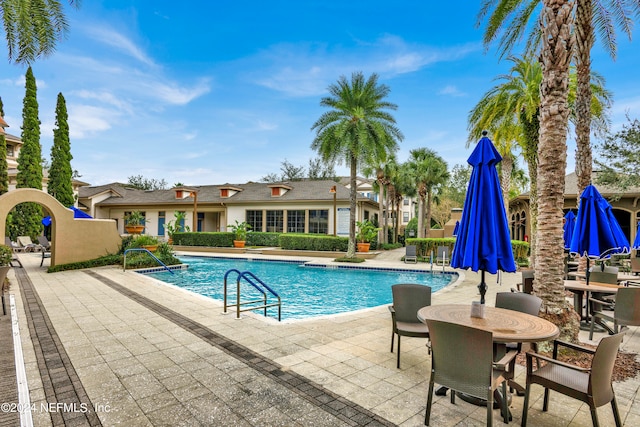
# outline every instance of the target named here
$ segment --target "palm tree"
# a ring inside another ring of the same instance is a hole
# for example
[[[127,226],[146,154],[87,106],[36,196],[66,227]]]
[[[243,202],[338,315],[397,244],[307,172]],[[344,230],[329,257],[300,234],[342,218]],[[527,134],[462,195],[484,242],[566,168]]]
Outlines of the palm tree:
[[[522,151],[523,157],[527,163],[530,182],[530,217],[531,235],[535,237],[537,226],[537,205],[538,201],[537,184],[539,126],[540,96],[540,88],[543,73],[541,64],[529,57],[521,58],[511,56],[507,59],[513,63],[509,74],[496,77],[500,83],[487,91],[470,113],[468,119],[469,141],[477,140],[482,130],[489,129],[496,136],[496,140],[515,139]],[[592,71],[591,84],[592,100],[591,105],[592,117],[597,131],[606,132],[608,125],[607,111],[611,104],[612,95],[604,86],[604,79],[598,74]],[[575,69],[570,73],[568,102],[572,113],[570,119],[575,125],[577,113],[575,107],[577,80]],[[535,249],[536,239],[531,239],[532,262],[535,266]],[[496,143],[497,148],[507,161],[511,156]]]
[[[0,8],[2,12],[3,24],[7,43],[9,62],[14,61],[19,64],[29,64],[39,57],[48,55],[54,52],[57,41],[65,36],[68,30],[68,24],[60,1],[54,0],[27,1],[21,0],[0,0]],[[77,8],[81,0],[69,0],[69,4]]]
[[[420,202],[418,208],[418,238],[428,236],[427,226],[430,230],[431,218],[431,206],[434,190],[448,181],[449,176],[447,163],[431,149],[423,148],[410,150],[410,158],[409,163],[412,170],[415,181]]]
[[[388,229],[388,221],[384,215],[386,209],[388,219],[390,216],[389,203],[389,192],[388,188],[390,183],[390,175],[396,163],[395,153],[382,153],[386,157],[377,159],[373,159],[368,164],[363,167],[363,174],[367,177],[375,174],[376,180],[373,187],[378,190],[379,217],[379,221],[382,226],[378,234],[378,243],[387,243]]]
[[[341,76],[336,84],[331,84],[328,89],[330,95],[321,99],[320,105],[332,109],[322,114],[310,129],[316,131],[316,135],[311,146],[325,161],[332,164],[345,162],[350,167],[350,224],[347,257],[351,258],[355,256],[356,199],[357,195],[356,178],[358,167],[374,159],[384,158],[397,150],[399,141],[403,139],[402,133],[396,126],[396,122],[393,116],[385,110],[396,110],[398,106],[385,100],[390,91],[388,86],[378,83],[378,75],[374,73],[366,80],[362,72],[354,72],[350,82],[345,76]]]

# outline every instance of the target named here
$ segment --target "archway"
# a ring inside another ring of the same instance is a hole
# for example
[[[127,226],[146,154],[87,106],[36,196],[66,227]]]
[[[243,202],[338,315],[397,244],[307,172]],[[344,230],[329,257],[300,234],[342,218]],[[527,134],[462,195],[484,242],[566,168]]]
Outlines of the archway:
[[[16,205],[26,202],[38,203],[47,209],[51,216],[52,222],[52,230],[51,265],[63,264],[91,260],[110,253],[116,253],[121,243],[121,238],[117,230],[115,221],[110,219],[75,219],[72,211],[61,204],[53,197],[47,193],[38,189],[21,188],[6,193],[0,197],[0,236],[6,236],[5,224],[8,214]]]

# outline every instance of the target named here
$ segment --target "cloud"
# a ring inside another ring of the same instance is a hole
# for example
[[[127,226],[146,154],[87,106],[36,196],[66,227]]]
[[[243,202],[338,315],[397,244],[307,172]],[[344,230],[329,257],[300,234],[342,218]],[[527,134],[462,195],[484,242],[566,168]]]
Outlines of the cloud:
[[[72,91],[71,94],[80,98],[88,100],[96,100],[103,104],[111,105],[123,111],[128,113],[132,113],[132,107],[129,103],[124,101],[120,98],[110,92],[104,91],[98,91],[94,92],[87,90],[81,90],[77,91]]]
[[[182,87],[174,82],[169,82],[153,81],[151,77],[149,80],[143,79],[138,83],[149,90],[149,93],[162,100],[170,104],[179,105],[184,105],[201,96],[209,92],[210,90],[208,79],[202,79],[195,84],[192,88]]]
[[[278,129],[278,125],[274,123],[272,123],[262,120],[258,120],[257,124],[258,130],[262,130],[269,131],[276,130]]]
[[[447,85],[438,92],[438,94],[443,95],[458,97],[466,96],[466,93],[465,93],[461,91],[454,85]]]
[[[117,123],[121,114],[116,110],[82,104],[73,104],[68,106],[69,114],[69,124],[70,134],[72,138],[82,139],[99,132],[103,132],[111,129],[113,125]]]
[[[443,48],[407,43],[401,38],[393,35],[385,35],[371,43],[359,42],[354,47],[334,46],[330,47],[324,44],[314,43],[291,44],[285,43],[274,45],[245,60],[248,64],[255,63],[254,68],[261,69],[247,78],[259,85],[295,97],[316,96],[326,93],[327,86],[336,80],[336,76],[349,75],[355,70],[360,70],[367,74],[375,72],[388,79],[406,73],[411,73],[440,62],[455,61],[481,49],[481,45],[475,43]]]
[[[156,67],[155,62],[139,47],[135,45],[135,43],[122,34],[113,29],[103,26],[93,26],[89,27],[84,27],[84,31],[93,39],[106,45],[114,47],[125,54],[151,67]]]
[[[25,75],[21,75],[14,79],[6,78],[0,80],[1,85],[11,86],[24,87],[26,83],[26,79]],[[39,89],[48,87],[45,81],[41,80],[36,77],[36,87]]]

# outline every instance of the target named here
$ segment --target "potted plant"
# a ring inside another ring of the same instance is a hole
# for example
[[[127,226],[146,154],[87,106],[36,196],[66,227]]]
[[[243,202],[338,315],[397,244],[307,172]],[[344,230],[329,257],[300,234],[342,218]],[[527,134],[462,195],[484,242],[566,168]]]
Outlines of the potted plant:
[[[175,219],[170,221],[166,224],[164,226],[168,236],[168,243],[173,245],[173,237],[175,233],[184,231],[182,225],[186,215],[182,212],[177,211],[173,213]]]
[[[157,238],[153,236],[148,235],[140,235],[136,237],[132,243],[132,246],[137,247],[143,248],[149,250],[150,252],[154,252],[157,250],[159,242]]]
[[[356,222],[358,229],[356,236],[357,242],[357,252],[368,252],[370,247],[370,242],[376,238],[378,233],[382,229],[376,227],[371,221],[367,220],[361,222]]]
[[[247,235],[251,227],[248,223],[244,222],[239,223],[237,219],[234,224],[229,224],[228,227],[230,227],[235,235],[235,240],[233,241],[234,247],[239,248],[244,248],[246,240]]]
[[[134,211],[125,216],[125,230],[130,234],[140,234],[144,231],[145,223],[147,222],[145,216],[139,211]]]

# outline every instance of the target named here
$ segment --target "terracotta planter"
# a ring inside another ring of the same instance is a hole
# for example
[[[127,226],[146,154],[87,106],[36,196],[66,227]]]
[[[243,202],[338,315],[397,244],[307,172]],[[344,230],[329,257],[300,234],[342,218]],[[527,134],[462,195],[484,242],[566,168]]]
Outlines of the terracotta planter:
[[[167,241],[168,244],[171,245],[173,244],[173,238],[171,237],[169,237]]]
[[[235,248],[244,248],[245,246],[245,241],[234,240],[233,243]]]
[[[146,249],[151,252],[155,252],[157,250],[158,246],[159,245],[143,245],[142,248]]]
[[[135,225],[137,226],[131,225],[126,225],[125,228],[126,232],[130,234],[141,234],[144,230],[144,225]]]
[[[369,252],[370,247],[370,243],[356,243],[357,248],[357,252]]]

